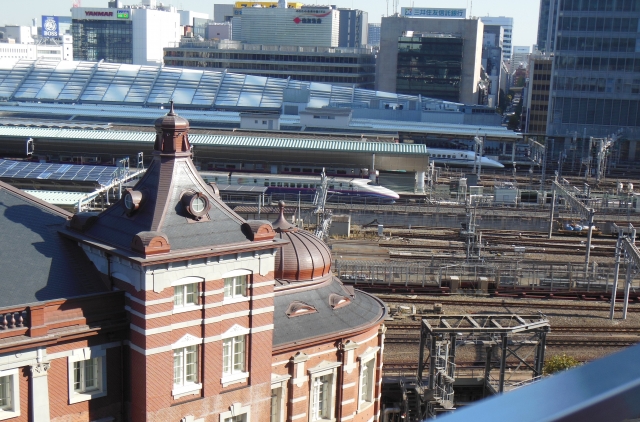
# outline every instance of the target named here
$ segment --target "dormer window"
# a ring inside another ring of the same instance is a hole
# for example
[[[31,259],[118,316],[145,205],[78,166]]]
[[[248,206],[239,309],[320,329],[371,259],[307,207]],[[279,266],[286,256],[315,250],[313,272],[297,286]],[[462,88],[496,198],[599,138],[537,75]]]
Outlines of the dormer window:
[[[286,314],[289,318],[298,316],[317,312],[316,308],[310,305],[300,301],[293,301],[289,306],[286,312]]]
[[[133,214],[139,207],[141,203],[142,199],[142,193],[131,189],[128,189],[123,198],[123,202],[122,203],[126,213],[129,215]]]
[[[209,211],[210,205],[208,198],[201,192],[187,191],[183,195],[181,200],[188,214],[190,214],[194,219],[199,220]]]
[[[334,309],[335,309],[348,305],[351,301],[351,299],[345,296],[342,296],[334,293],[329,296],[329,298],[330,306]]]

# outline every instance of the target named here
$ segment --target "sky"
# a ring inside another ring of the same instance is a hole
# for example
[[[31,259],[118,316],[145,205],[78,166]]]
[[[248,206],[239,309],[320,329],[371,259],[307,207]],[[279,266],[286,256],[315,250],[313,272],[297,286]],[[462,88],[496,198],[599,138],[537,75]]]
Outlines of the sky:
[[[348,7],[365,10],[369,15],[369,22],[380,22],[381,17],[393,13],[393,7],[394,1],[398,1],[397,12],[403,7],[463,8],[467,8],[467,16],[505,16],[514,18],[512,45],[517,46],[531,46],[536,43],[536,38],[539,9],[539,1],[515,0],[449,0],[445,2],[441,0],[389,0],[334,0],[330,3],[340,7]],[[41,25],[41,15],[55,15],[70,16],[70,10],[73,0],[0,0],[0,4],[5,5],[0,16],[0,27],[7,24],[30,25],[32,18],[36,18],[37,25]],[[209,13],[213,18],[213,3],[234,3],[230,0],[207,1],[201,0],[164,0],[164,4],[172,4],[180,9]],[[82,0],[82,7],[107,7],[108,0]],[[326,4],[328,0],[308,0],[308,4]],[[137,4],[140,0],[123,0],[123,4]]]

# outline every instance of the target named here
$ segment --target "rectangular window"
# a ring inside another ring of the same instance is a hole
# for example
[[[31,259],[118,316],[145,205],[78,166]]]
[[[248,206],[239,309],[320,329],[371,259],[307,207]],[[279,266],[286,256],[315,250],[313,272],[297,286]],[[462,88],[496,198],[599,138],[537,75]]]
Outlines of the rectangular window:
[[[93,358],[88,360],[78,361],[73,363],[74,367],[73,369],[74,373],[74,391],[77,393],[84,393],[99,390],[99,376],[100,358]]]
[[[242,275],[240,276],[230,277],[224,279],[224,299],[232,298],[247,297],[247,275]]]
[[[246,336],[243,335],[230,338],[223,340],[223,375],[231,375],[245,372],[245,340]]]
[[[194,345],[186,347],[173,350],[174,362],[174,389],[177,387],[182,387],[192,385],[196,385],[198,381],[198,346]]]
[[[19,379],[18,368],[2,371],[0,371],[0,420],[8,419],[20,416],[20,407],[19,386],[18,381]]]
[[[282,387],[271,388],[271,403],[270,422],[281,422],[281,409],[282,391]]]
[[[106,381],[106,351],[99,348],[93,349],[80,349],[68,358],[69,384],[69,403],[72,404],[92,399],[107,396]]]
[[[314,378],[312,386],[311,421],[317,421],[327,419],[331,419],[332,381],[332,374],[320,376]]]
[[[361,362],[360,383],[360,395],[359,400],[360,404],[364,404],[373,402],[373,391],[375,368],[375,359],[371,359],[365,362]]]
[[[0,410],[3,412],[12,411],[14,407],[13,391],[13,376],[10,375],[6,376],[0,377]]]
[[[197,294],[198,290],[197,287],[197,283],[192,283],[174,287],[174,307],[180,307],[193,306],[198,304]]]
[[[224,418],[224,422],[247,422],[247,415],[245,414],[241,415],[239,415],[226,418]]]

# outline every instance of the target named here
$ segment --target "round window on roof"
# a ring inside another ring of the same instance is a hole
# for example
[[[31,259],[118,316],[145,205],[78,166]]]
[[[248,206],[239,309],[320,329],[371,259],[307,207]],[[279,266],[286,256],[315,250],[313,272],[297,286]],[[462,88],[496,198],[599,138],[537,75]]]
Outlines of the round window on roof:
[[[136,211],[139,207],[142,201],[143,196],[141,192],[130,189],[129,188],[123,197],[122,204],[127,214],[130,215]]]
[[[209,211],[210,205],[208,198],[201,192],[187,191],[183,195],[181,200],[188,214],[189,214],[196,219],[199,220]]]
[[[198,198],[194,198],[191,202],[191,207],[194,212],[195,213],[199,214],[203,212],[205,210],[206,206],[206,201],[205,199],[201,197],[196,197]]]

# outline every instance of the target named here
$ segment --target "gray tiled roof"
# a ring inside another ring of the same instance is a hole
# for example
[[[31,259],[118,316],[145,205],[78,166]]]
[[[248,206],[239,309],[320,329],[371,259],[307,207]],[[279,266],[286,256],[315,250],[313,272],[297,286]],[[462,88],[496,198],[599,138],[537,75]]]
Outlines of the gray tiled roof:
[[[217,197],[212,195],[202,179],[198,175],[190,160],[185,159],[165,160],[155,159],[143,177],[133,189],[143,192],[143,199],[139,209],[131,217],[127,216],[123,207],[118,203],[101,213],[93,226],[84,233],[89,236],[121,249],[129,250],[134,235],[146,231],[161,232],[167,236],[172,251],[240,243],[251,243],[241,231],[241,225],[245,222],[231,210]],[[180,197],[187,189],[202,192],[212,205],[208,213],[209,218],[199,222],[192,222],[180,201]]]
[[[46,204],[14,188],[0,182],[0,280],[1,288],[0,307],[5,307],[83,295],[107,291],[100,281],[98,272],[93,265],[84,255],[75,242],[61,236],[57,231],[62,229],[67,220],[67,212]]]
[[[322,336],[338,336],[342,333],[350,332],[373,325],[384,318],[385,311],[384,304],[374,297],[361,291],[356,291],[355,296],[348,305],[334,309],[330,305],[329,298],[332,293],[348,297],[349,293],[344,288],[341,282],[336,278],[332,278],[332,282],[320,284],[314,287],[304,288],[287,293],[276,294],[274,301],[274,326],[273,347],[295,342],[301,342]],[[299,301],[314,307],[318,312],[292,317],[288,317],[285,313],[293,301]]]

